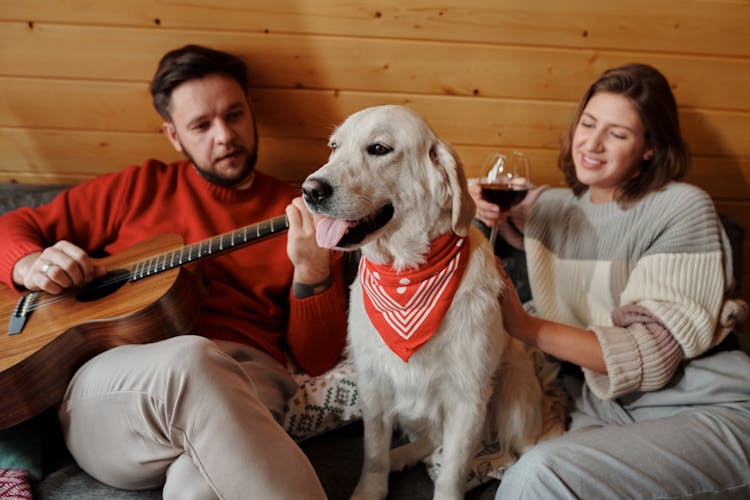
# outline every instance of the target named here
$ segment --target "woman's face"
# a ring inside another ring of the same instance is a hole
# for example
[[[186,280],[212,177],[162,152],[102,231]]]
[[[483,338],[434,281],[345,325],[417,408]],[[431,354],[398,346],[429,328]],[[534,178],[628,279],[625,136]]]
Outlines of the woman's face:
[[[573,134],[572,153],[577,179],[589,187],[592,202],[599,203],[612,201],[622,185],[639,173],[642,161],[653,156],[653,150],[645,143],[644,128],[634,103],[626,96],[601,90],[592,96],[585,107]]]

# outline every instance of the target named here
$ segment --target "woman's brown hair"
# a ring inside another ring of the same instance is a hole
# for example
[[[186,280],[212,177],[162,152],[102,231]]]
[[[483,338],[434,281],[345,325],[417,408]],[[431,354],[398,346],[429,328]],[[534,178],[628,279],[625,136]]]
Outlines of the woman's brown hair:
[[[584,109],[593,95],[599,92],[608,92],[626,96],[634,103],[644,128],[645,144],[655,152],[649,160],[643,160],[640,171],[637,176],[626,182],[615,197],[619,204],[629,204],[651,192],[661,189],[670,181],[681,179],[687,172],[690,162],[689,150],[680,132],[676,102],[668,82],[658,70],[645,64],[629,64],[605,71],[589,88],[584,94],[566,136],[564,136],[557,165],[563,173],[568,186],[579,196],[589,188],[580,182],[576,176],[572,153],[573,136]]]

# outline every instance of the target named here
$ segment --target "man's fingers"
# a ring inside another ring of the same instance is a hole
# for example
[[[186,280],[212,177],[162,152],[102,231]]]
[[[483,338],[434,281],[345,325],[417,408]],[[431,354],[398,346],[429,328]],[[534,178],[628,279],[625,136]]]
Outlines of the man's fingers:
[[[92,280],[96,276],[104,274],[103,269],[95,269],[92,260],[81,248],[66,241],[61,241],[43,250],[32,265],[24,279],[24,286],[30,290],[40,289],[50,293],[59,293],[68,288],[81,285]]]
[[[290,229],[292,232],[297,229],[302,225],[302,217],[298,208],[292,203],[292,204],[287,205],[285,212],[287,217]]]
[[[85,251],[79,247],[67,241],[61,240],[52,247],[58,249],[61,253],[62,260],[59,264],[68,274],[74,283],[78,285],[93,280],[96,274],[93,263],[91,259]]]

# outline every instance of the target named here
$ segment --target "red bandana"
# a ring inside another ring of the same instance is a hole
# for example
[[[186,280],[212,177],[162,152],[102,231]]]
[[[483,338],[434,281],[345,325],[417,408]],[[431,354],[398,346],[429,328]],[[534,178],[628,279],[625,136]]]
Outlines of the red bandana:
[[[461,238],[451,232],[441,236],[432,242],[426,263],[418,269],[399,273],[392,270],[391,266],[375,264],[362,257],[359,267],[360,279],[364,294],[364,305],[369,318],[388,347],[405,362],[425,343],[429,340],[438,328],[450,306],[468,261],[469,245],[465,238]]]

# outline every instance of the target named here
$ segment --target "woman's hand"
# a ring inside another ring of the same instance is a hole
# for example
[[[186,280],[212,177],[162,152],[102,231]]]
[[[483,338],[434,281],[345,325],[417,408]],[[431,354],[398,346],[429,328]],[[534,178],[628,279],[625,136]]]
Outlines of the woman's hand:
[[[501,305],[503,313],[503,321],[505,329],[510,335],[528,344],[535,345],[534,331],[530,324],[532,317],[527,313],[522,304],[512,281],[505,271],[503,265],[497,257],[496,262],[502,280],[504,285],[501,299]]]
[[[503,211],[496,205],[485,200],[481,196],[481,187],[479,183],[473,183],[469,185],[469,191],[476,204],[476,212],[475,217],[485,224],[487,227],[491,227],[502,222],[510,215],[510,211]]]

